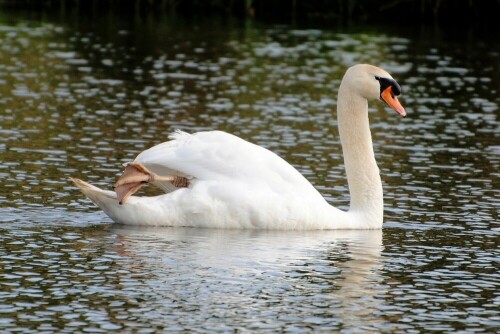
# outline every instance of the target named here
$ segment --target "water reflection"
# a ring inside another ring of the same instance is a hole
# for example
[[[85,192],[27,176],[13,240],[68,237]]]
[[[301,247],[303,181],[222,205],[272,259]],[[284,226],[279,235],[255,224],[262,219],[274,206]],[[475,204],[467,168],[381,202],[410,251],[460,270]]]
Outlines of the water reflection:
[[[0,231],[0,258],[3,264],[1,321],[4,329],[25,332],[36,329],[55,332],[74,330],[199,330],[204,329],[230,331],[235,328],[250,330],[311,330],[369,332],[415,329],[423,331],[483,328],[495,328],[498,324],[495,318],[497,304],[495,294],[498,278],[495,274],[495,237],[489,237],[480,245],[463,234],[444,229],[423,231],[412,229],[403,230],[391,228],[380,231],[313,231],[305,232],[285,231],[277,232],[175,228],[133,228],[116,225],[96,224],[70,228],[71,221],[54,224],[48,218],[35,227],[18,226],[15,222],[5,223]],[[91,223],[98,217],[81,215],[67,216],[76,223],[83,220]]]
[[[71,229],[47,226],[36,230],[1,230],[2,246],[0,253],[4,266],[10,272],[2,274],[2,298],[8,307],[2,309],[2,323],[5,329],[22,331],[28,328],[51,331],[85,329],[105,330],[127,328],[152,328],[168,330],[196,328],[202,323],[207,328],[223,330],[235,326],[251,330],[264,329],[290,329],[298,325],[304,328],[320,326],[333,329],[343,326],[356,326],[361,320],[376,323],[381,320],[364,318],[378,308],[376,283],[380,281],[381,231],[309,233],[280,232],[222,231],[195,229],[127,229],[120,227]],[[339,307],[345,307],[349,314],[339,316],[334,312]],[[271,314],[277,317],[268,323],[254,320],[267,319]]]
[[[111,230],[119,236],[118,254],[129,258],[124,268],[132,272],[139,267],[142,273],[149,273],[153,276],[140,286],[141,293],[154,298],[147,300],[154,313],[146,316],[152,320],[158,316],[165,317],[178,326],[188,328],[195,323],[203,323],[205,328],[222,329],[235,326],[255,330],[284,330],[317,328],[336,330],[339,326],[356,327],[362,321],[367,326],[375,326],[384,320],[370,316],[378,307],[376,283],[380,281],[380,256],[382,248],[382,231],[340,231],[296,233],[292,232],[272,232],[162,228],[136,229],[116,227]],[[172,309],[178,310],[172,315]],[[333,309],[339,310],[339,315]]]

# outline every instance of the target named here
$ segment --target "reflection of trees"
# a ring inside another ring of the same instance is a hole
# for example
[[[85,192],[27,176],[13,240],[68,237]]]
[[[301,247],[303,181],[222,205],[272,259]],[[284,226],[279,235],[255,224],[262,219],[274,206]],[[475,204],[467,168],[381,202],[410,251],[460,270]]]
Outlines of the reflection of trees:
[[[0,158],[5,164],[7,174],[4,188],[7,202],[11,205],[23,199],[27,202],[42,203],[46,199],[42,189],[56,181],[59,168],[64,168],[66,164],[66,150],[68,143],[58,129],[65,125],[59,116],[67,111],[68,104],[65,99],[57,95],[57,90],[63,90],[67,73],[62,60],[50,58],[51,46],[58,43],[59,30],[55,26],[29,27],[20,25],[15,27],[5,25],[0,33],[2,44],[0,51],[0,77],[2,81],[0,88],[0,129],[3,133],[0,140],[0,145],[5,145]]]
[[[383,0],[311,0],[307,1],[287,0],[135,0],[92,0],[80,1],[74,0],[44,1],[22,0],[2,0],[0,4],[5,8],[29,8],[35,12],[61,13],[65,15],[82,16],[95,16],[101,14],[107,15],[111,12],[130,19],[137,15],[142,18],[164,16],[172,16],[193,17],[201,19],[209,15],[215,15],[228,18],[249,16],[257,19],[276,20],[291,22],[307,20],[318,20],[339,22],[352,22],[369,20],[373,21],[388,20],[416,23],[435,20],[448,23],[466,19],[473,20],[486,20],[493,23],[500,6],[496,0],[471,1],[467,0],[396,0],[388,2]]]

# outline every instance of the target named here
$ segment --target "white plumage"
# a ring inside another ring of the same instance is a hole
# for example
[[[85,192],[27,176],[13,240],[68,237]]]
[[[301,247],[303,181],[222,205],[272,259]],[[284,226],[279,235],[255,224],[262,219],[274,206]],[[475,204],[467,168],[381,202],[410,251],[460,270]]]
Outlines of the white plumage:
[[[293,167],[284,160],[269,150],[222,131],[199,132],[194,134],[178,131],[169,136],[170,140],[140,153],[132,164],[143,166],[155,176],[178,176],[188,179],[188,187],[177,187],[161,178],[151,178],[150,182],[164,190],[165,194],[152,197],[131,196],[121,205],[115,192],[102,190],[78,179],[72,179],[88,197],[116,222],[134,225],[210,227],[219,228],[291,229],[367,229],[380,228],[382,224],[381,206],[382,202],[381,184],[372,149],[366,102],[367,98],[380,97],[380,86],[374,76],[392,78],[384,70],[368,65],[357,65],[349,70],[343,80],[339,94],[339,128],[346,127],[340,131],[352,200],[350,211],[345,212],[329,205],[316,189]],[[348,85],[355,80],[373,80],[359,89]],[[347,135],[357,139],[350,141]],[[362,92],[368,89],[369,95]],[[367,185],[375,189],[367,189]]]

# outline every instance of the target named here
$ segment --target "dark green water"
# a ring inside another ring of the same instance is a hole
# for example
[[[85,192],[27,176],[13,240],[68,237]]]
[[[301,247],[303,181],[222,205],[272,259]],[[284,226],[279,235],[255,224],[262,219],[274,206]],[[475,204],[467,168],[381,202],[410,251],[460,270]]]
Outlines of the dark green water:
[[[458,32],[427,28],[356,27],[341,31],[206,20],[200,24],[167,20],[121,20],[116,16],[34,20],[4,12],[0,22],[0,324],[1,332],[134,332],[177,331],[322,332],[494,332],[500,325],[499,267],[500,69],[500,42],[473,30]],[[335,206],[348,207],[348,195],[334,114],[336,91],[346,67],[363,61],[386,68],[403,87],[402,102],[410,115],[403,120],[380,103],[372,103],[370,116],[375,149],[384,184],[386,210],[384,231],[291,232],[229,231],[163,228],[142,230],[114,225],[67,181],[69,176],[79,177],[105,188],[111,188],[124,162],[130,161],[142,150],[165,140],[168,133],[178,128],[191,132],[210,129],[223,129],[274,150],[297,167]]]

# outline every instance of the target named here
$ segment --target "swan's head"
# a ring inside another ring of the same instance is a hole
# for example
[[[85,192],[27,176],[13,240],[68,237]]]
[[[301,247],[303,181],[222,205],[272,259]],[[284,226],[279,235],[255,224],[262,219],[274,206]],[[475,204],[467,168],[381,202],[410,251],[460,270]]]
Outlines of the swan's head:
[[[356,93],[369,100],[379,99],[383,101],[394,110],[402,116],[406,117],[406,111],[400,103],[397,97],[401,92],[401,88],[388,72],[378,67],[366,64],[360,64],[350,67],[347,71],[342,82],[352,93]]]

